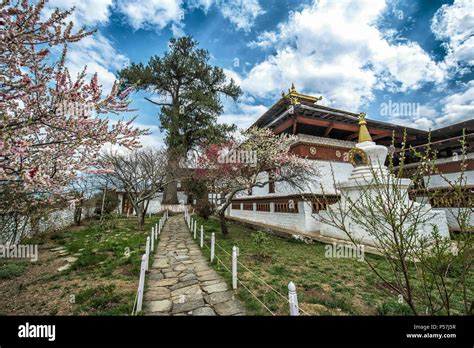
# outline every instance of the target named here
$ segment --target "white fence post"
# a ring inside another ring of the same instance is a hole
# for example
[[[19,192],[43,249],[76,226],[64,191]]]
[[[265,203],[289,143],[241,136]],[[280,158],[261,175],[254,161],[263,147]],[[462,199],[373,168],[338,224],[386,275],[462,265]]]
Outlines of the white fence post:
[[[196,220],[194,221],[193,230],[196,231],[197,227],[197,221]]]
[[[212,263],[214,258],[215,252],[215,234],[214,231],[211,235],[211,240],[210,257],[210,262]]]
[[[233,289],[236,289],[237,287],[237,264],[238,248],[235,246],[233,246],[232,251],[232,285]]]
[[[288,285],[288,287],[289,293],[288,291],[290,310],[290,315],[293,316],[299,316],[299,310],[298,301],[295,284],[291,281],[290,281]]]
[[[158,223],[155,223],[155,239],[157,239],[158,235]]]
[[[194,234],[193,235],[194,239],[196,239],[197,227],[195,223],[194,228]]]
[[[140,271],[140,275],[138,288],[137,301],[136,313],[140,312],[142,309],[143,297],[144,289],[145,277],[146,257],[145,253],[142,257],[142,259]]]
[[[147,237],[146,244],[146,271],[148,271],[149,267],[149,262],[150,246],[150,237]]]
[[[151,237],[151,252],[154,252],[154,246],[155,238],[154,238],[155,236],[153,227],[152,226]]]
[[[158,235],[162,234],[161,233],[161,227],[162,229],[161,222],[161,218],[160,220],[158,230]]]
[[[203,225],[201,225],[200,234],[200,247],[203,248],[203,237],[204,239],[203,230]]]

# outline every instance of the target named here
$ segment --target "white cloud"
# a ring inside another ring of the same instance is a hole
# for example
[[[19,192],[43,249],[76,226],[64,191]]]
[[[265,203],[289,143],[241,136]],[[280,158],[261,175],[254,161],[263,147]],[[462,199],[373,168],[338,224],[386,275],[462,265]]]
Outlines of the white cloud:
[[[420,106],[416,115],[410,115],[402,116],[392,115],[388,121],[391,122],[409,127],[412,127],[426,130],[439,128],[464,121],[474,119],[474,81],[471,81],[461,87],[463,88],[460,92],[449,95],[437,101],[436,103],[439,107],[440,112],[435,106],[426,104]]]
[[[125,15],[131,26],[135,29],[154,29],[161,30],[169,24],[172,23],[179,26],[182,19],[184,19],[184,13],[181,7],[183,1],[179,0],[149,0],[145,1],[137,0],[117,0],[116,5],[117,9]]]
[[[295,81],[297,89],[310,94],[323,94],[328,105],[355,110],[374,98],[373,90],[388,88],[399,91],[405,91],[418,88],[426,82],[441,82],[444,77],[443,72],[431,58],[417,43],[409,42],[402,44],[393,44],[377,26],[377,21],[384,13],[386,6],[385,1],[335,1],[321,0],[292,14],[286,23],[280,23],[276,32],[265,32],[250,46],[259,47],[274,47],[276,52],[254,67],[242,82],[242,89],[258,96],[274,97],[280,93],[282,87],[288,87]]]
[[[49,16],[55,8],[68,9],[75,7],[75,10],[68,20],[72,20],[76,26],[83,26],[81,25],[92,26],[101,23],[107,23],[110,15],[110,7],[112,4],[113,0],[51,0],[46,3],[46,5],[43,16]]]
[[[224,114],[219,117],[218,121],[219,123],[234,124],[239,128],[246,129],[258,119],[268,108],[262,105],[251,105],[243,103],[238,104],[230,108],[231,110],[224,112]]]
[[[133,122],[133,126],[143,130],[148,129],[150,134],[140,136],[139,141],[142,147],[146,148],[148,147],[157,149],[164,146],[164,134],[160,130],[158,125],[152,124],[145,124],[137,122]],[[126,154],[130,152],[130,150],[123,146],[116,144],[106,143],[101,147],[101,152],[106,153],[111,153]],[[117,121],[109,119],[109,124],[110,126],[117,123]]]
[[[265,13],[265,12],[260,5],[258,0],[191,0],[187,2],[190,9],[199,8],[203,10],[207,14],[210,9],[214,6],[221,12],[222,16],[230,21],[238,30],[242,30],[248,32],[254,24],[256,18]]]
[[[88,36],[75,43],[70,44],[67,57],[67,65],[73,77],[82,71],[87,64],[87,69],[88,77],[91,77],[94,73],[98,74],[99,83],[102,84],[104,94],[107,94],[111,89],[116,78],[112,70],[118,70],[129,64],[128,58],[116,50],[111,42],[99,32]],[[93,27],[99,24],[104,24],[108,22],[111,10],[113,4],[113,0],[50,0],[46,5],[44,12],[42,13],[43,19],[47,18],[57,8],[64,10],[75,7],[74,11],[67,21],[73,20],[77,31],[80,26]]]
[[[258,0],[227,0],[223,1],[219,1],[218,5],[223,16],[236,26],[237,29],[240,30],[249,31],[257,17],[265,12],[261,7]]]
[[[257,120],[262,114],[269,109],[265,106],[260,104],[254,105],[255,101],[254,97],[248,93],[244,93],[239,99],[237,103],[236,103],[229,99],[225,98],[223,99],[224,109],[224,113],[219,118],[218,123],[235,124],[240,128],[247,128]],[[227,69],[223,69],[229,83],[232,78],[238,86],[242,86],[242,79],[240,75],[234,71]]]
[[[474,119],[474,81],[469,81],[462,92],[456,93],[446,97],[441,101],[443,108],[442,116],[437,119],[437,124],[441,126],[449,124],[457,123],[465,120]]]
[[[470,0],[457,0],[451,5],[444,5],[440,7],[433,17],[432,22],[431,29],[437,39],[444,41],[444,45],[447,52],[444,62],[444,68],[448,70],[452,69],[455,72],[459,71],[463,72],[467,71],[463,68],[467,65],[474,65],[474,1]]]
[[[97,32],[92,36],[86,37],[70,46],[67,58],[67,65],[73,76],[79,73],[87,64],[87,71],[89,76],[97,72],[99,81],[103,86],[103,91],[106,95],[110,91],[116,78],[110,69],[118,70],[129,64],[128,58],[124,55],[116,51],[112,44],[107,38]]]
[[[388,121],[392,123],[412,128],[415,128],[425,130],[433,129],[437,127],[437,118],[441,115],[435,107],[431,105],[426,104],[424,105],[417,105],[413,108],[416,114],[402,116],[396,115],[390,115]]]
[[[187,4],[190,9],[201,8],[207,15],[207,13],[212,6],[214,5],[215,1],[216,0],[188,0]]]

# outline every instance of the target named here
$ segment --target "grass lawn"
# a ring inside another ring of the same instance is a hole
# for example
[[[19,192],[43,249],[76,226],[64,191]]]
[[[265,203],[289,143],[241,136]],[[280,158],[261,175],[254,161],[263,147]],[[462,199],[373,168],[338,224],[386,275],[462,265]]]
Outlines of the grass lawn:
[[[0,302],[1,314],[62,315],[131,315],[139,278],[141,258],[145,251],[146,237],[150,234],[151,228],[159,220],[159,216],[154,215],[150,218],[146,218],[144,231],[138,231],[135,218],[114,218],[101,227],[98,220],[85,221],[83,226],[69,228],[62,231],[44,235],[24,242],[24,244],[39,244],[39,261],[35,263],[27,261],[8,260],[0,262]],[[64,257],[73,256],[77,258],[69,270],[58,272],[57,269],[65,264]],[[67,250],[68,256],[61,256],[50,249],[61,246]]]
[[[262,238],[261,233],[235,223],[229,223],[229,234],[225,239],[220,231],[219,222],[216,218],[205,220],[195,215],[199,225],[204,224],[205,243],[210,246],[210,234],[215,231],[216,242],[230,254],[234,244],[239,248],[239,261],[287,299],[288,293],[288,282],[293,281],[296,286],[300,308],[309,314],[316,315],[411,315],[408,305],[398,302],[398,296],[385,286],[369,268],[365,262],[347,258],[325,258],[325,245],[318,242],[309,244],[299,241],[266,234],[264,236],[266,243],[259,243],[258,238]],[[238,265],[238,278],[249,289],[276,315],[289,315],[288,302],[273,291],[240,265]],[[238,297],[246,304],[249,315],[272,315],[252,295],[239,284],[237,291]],[[370,258],[384,274],[388,272],[388,265],[382,257],[365,253],[365,257]],[[220,263],[215,261],[212,266],[231,284],[231,275]],[[231,270],[231,257],[216,246],[216,255]],[[453,303],[460,309],[462,305],[460,291],[453,296]],[[210,251],[205,246],[202,251],[209,257]]]

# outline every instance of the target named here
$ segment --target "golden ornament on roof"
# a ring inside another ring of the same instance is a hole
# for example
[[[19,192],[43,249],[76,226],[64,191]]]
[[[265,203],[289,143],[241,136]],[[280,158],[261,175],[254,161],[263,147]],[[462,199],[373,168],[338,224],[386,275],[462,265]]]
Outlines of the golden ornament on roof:
[[[292,105],[300,104],[300,100],[304,100],[309,101],[313,103],[315,103],[318,101],[322,100],[322,96],[318,97],[315,97],[307,95],[302,94],[298,92],[297,91],[293,82],[290,89],[288,89],[288,93],[286,95],[283,91],[282,93],[282,97],[288,99]]]

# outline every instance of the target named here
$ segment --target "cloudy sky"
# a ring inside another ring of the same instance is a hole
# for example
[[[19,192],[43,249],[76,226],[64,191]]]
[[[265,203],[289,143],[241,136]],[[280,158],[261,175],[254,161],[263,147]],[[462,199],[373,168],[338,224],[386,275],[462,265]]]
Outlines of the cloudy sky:
[[[49,0],[48,9],[76,7],[74,19],[77,24],[99,29],[96,34],[71,47],[69,63],[73,71],[87,64],[90,72],[97,71],[104,88],[110,88],[117,70],[132,62],[147,62],[150,56],[163,53],[167,48],[168,41],[172,36],[191,35],[212,55],[211,64],[219,66],[242,87],[244,94],[239,103],[225,102],[225,112],[219,121],[236,123],[240,127],[248,126],[280,97],[282,90],[287,90],[293,81],[298,91],[312,95],[323,96],[322,104],[354,112],[366,112],[370,118],[402,124],[425,129],[438,127],[474,118],[474,0],[447,1],[329,0],[163,0]],[[137,122],[154,133],[142,140],[146,144],[160,144],[162,137],[158,128],[157,107],[144,100],[145,93],[134,94],[132,106],[138,110],[129,116],[138,115]],[[417,106],[408,113],[398,112],[393,106],[402,103]]]

